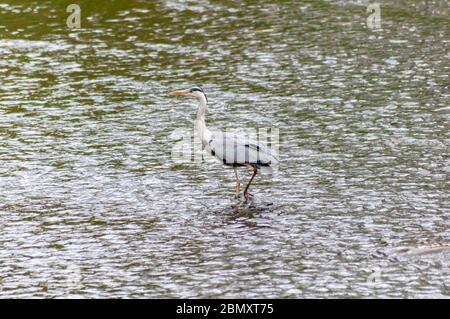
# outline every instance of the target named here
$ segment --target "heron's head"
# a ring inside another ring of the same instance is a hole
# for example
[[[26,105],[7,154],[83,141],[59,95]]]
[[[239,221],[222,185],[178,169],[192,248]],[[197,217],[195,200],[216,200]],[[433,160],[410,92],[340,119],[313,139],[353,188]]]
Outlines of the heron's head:
[[[207,97],[205,93],[202,88],[196,86],[186,90],[179,90],[171,92],[170,94],[174,96],[183,95],[194,97],[198,99],[200,99],[204,97],[206,100],[207,102]]]

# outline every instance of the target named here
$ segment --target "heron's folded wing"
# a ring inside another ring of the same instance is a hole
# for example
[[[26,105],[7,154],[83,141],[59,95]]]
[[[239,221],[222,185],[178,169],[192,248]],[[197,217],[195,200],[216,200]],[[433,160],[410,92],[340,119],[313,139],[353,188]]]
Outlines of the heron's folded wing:
[[[246,164],[269,165],[273,164],[278,161],[271,151],[269,150],[263,145],[248,138],[229,133],[214,132],[209,143],[209,147],[214,156],[215,156],[221,160],[226,164]]]

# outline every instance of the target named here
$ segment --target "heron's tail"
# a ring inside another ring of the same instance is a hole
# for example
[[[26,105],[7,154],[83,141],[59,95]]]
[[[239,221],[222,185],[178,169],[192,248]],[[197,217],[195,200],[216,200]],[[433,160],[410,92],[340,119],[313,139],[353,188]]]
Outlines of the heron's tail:
[[[258,169],[262,174],[272,174],[273,172],[273,168],[269,165],[260,165],[259,164]]]
[[[259,162],[257,166],[258,170],[263,174],[273,174],[275,168],[276,171],[278,168],[279,160],[277,154],[270,150],[267,151],[268,158],[265,159],[265,162]]]

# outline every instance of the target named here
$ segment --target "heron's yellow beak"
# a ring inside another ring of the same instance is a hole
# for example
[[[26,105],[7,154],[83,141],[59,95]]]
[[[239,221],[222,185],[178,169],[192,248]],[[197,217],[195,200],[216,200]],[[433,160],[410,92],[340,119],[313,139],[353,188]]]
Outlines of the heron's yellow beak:
[[[179,91],[174,91],[169,94],[173,96],[184,95],[188,95],[193,94],[188,90],[177,90]]]

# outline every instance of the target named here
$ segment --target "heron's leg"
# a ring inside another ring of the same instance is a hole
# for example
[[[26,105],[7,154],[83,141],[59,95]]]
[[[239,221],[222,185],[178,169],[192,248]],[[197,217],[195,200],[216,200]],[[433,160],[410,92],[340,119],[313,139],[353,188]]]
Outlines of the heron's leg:
[[[253,180],[257,173],[257,169],[254,165],[252,168],[253,168],[253,174],[246,187],[244,191],[244,196],[247,200],[251,195],[248,191],[248,189]]]
[[[235,187],[236,198],[238,198],[240,194],[240,181],[238,173],[237,168],[236,166],[233,167],[234,169],[236,180],[236,189]]]

